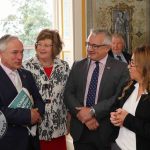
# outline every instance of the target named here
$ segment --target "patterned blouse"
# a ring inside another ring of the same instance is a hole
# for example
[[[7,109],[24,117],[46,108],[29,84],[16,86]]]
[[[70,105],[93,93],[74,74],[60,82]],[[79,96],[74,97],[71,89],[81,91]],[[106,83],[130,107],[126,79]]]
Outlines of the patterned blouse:
[[[31,71],[34,77],[40,93],[42,97],[44,102],[47,102],[45,106],[45,113],[44,118],[39,126],[39,136],[40,140],[50,140],[53,138],[57,138],[57,137],[65,135],[67,132],[66,124],[67,122],[66,118],[67,114],[67,111],[65,106],[63,102],[63,94],[66,82],[69,75],[69,67],[68,63],[58,58],[54,59],[53,69],[50,78],[48,78],[46,74],[37,57],[34,57],[29,60],[25,61],[23,65],[27,70]]]

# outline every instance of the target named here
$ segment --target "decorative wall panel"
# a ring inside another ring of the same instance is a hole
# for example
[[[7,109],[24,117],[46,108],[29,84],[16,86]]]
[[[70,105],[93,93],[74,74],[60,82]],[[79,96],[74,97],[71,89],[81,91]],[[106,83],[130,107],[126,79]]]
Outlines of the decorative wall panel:
[[[89,31],[89,28],[97,28],[106,29],[110,31],[111,33],[116,32],[121,32],[124,34],[126,41],[126,46],[130,53],[131,52],[133,48],[134,48],[140,44],[147,43],[150,41],[150,15],[149,11],[150,7],[150,1],[148,0],[91,0],[92,4],[93,5],[89,8],[93,8],[89,11],[88,9],[88,12],[87,16],[92,16],[92,20],[93,22],[91,25],[87,26],[87,31]],[[87,25],[88,23],[88,17],[87,19]]]

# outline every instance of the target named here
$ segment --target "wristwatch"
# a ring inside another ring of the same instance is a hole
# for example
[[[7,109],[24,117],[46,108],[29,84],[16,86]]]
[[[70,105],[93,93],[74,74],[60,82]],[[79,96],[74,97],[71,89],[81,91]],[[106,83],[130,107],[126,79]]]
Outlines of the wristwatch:
[[[91,106],[90,112],[89,112],[92,117],[95,117],[96,116],[95,111],[96,110],[92,107]]]

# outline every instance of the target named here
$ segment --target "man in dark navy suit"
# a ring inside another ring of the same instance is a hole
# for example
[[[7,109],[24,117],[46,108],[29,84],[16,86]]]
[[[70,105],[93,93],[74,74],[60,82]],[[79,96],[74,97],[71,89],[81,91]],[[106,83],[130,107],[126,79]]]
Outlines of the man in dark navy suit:
[[[7,131],[5,135],[0,140],[0,149],[3,150],[29,150],[32,145],[28,144],[30,143],[30,135],[28,130],[25,126],[30,126],[38,123],[41,119],[42,115],[44,112],[44,104],[36,86],[34,79],[29,71],[27,71],[23,69],[21,69],[22,64],[23,52],[23,45],[21,41],[15,36],[9,35],[5,35],[0,38],[0,56],[1,60],[0,65],[0,109],[4,114],[6,118],[8,125]],[[13,79],[13,73],[15,74],[18,79],[18,84],[20,84],[19,86],[27,89],[29,93],[32,97],[34,102],[34,105],[32,109],[22,108],[15,108],[15,109],[8,107],[10,103],[11,103],[18,93],[19,92],[18,87],[15,83],[15,79]]]
[[[110,56],[116,59],[124,62],[129,64],[129,62],[131,59],[131,55],[129,53],[125,52],[125,41],[122,34],[116,33],[112,35],[112,41],[111,50],[108,52],[109,56]]]

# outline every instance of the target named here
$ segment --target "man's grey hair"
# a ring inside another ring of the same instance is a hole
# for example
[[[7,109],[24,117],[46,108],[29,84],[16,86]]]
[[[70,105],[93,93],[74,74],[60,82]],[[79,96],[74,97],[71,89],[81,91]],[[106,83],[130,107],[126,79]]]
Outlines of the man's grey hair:
[[[16,36],[10,35],[11,34],[7,34],[3,36],[0,38],[0,51],[5,51],[7,48],[8,43],[11,41],[17,39],[18,40],[20,39]]]
[[[112,38],[115,37],[113,38],[117,38],[121,39],[123,45],[125,46],[125,39],[123,35],[124,34],[118,33],[114,33],[112,34]]]
[[[110,45],[112,40],[111,34],[106,30],[98,29],[91,29],[90,32],[90,34],[98,35],[99,34],[104,34],[105,36],[105,40],[104,38],[103,44]]]

